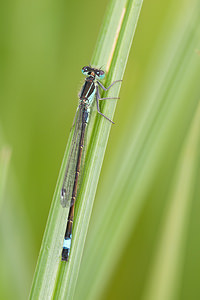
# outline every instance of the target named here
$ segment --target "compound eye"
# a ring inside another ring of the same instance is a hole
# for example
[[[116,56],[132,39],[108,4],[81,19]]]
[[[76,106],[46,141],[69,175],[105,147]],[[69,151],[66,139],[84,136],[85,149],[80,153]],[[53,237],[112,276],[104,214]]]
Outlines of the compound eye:
[[[103,70],[100,70],[96,72],[96,74],[99,78],[103,79],[101,78],[104,78],[105,74]]]
[[[82,68],[82,73],[85,75],[88,71],[88,67],[86,66]]]

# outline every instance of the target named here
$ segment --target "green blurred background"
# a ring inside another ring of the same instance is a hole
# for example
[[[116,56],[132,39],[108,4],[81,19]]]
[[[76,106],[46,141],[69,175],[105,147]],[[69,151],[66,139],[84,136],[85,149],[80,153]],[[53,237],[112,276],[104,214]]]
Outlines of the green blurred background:
[[[80,1],[42,1],[8,0],[0,3],[1,42],[0,55],[0,142],[2,177],[0,207],[0,244],[0,299],[27,299],[30,289],[32,280],[54,190],[70,128],[74,117],[78,99],[77,95],[84,79],[81,72],[82,65],[89,65],[103,18],[109,1]],[[172,34],[177,20],[185,11],[181,8],[183,1],[167,1],[151,0],[144,2],[129,59],[114,119],[116,123],[112,128],[102,170],[94,207],[94,212],[98,207],[105,181],[112,183],[115,168],[120,160],[120,149],[126,146],[122,137],[132,131],[131,123],[140,107],[140,94],[146,83],[150,86],[156,72],[162,72],[157,62],[163,59],[163,45],[167,45],[167,40]],[[143,284],[145,250],[153,251],[151,244],[153,234],[159,226],[159,215],[164,209],[161,202],[154,204],[154,199],[166,191],[160,182],[153,186],[132,238],[127,245],[124,255],[126,259],[121,259],[101,299],[141,299]],[[198,277],[199,271],[198,240],[189,251],[196,257],[193,261],[188,258],[185,265],[190,275],[195,275],[183,279],[183,288],[176,299],[199,299]],[[197,224],[194,225],[193,235],[198,235]],[[189,4],[195,6],[195,0]],[[199,208],[196,203],[195,210]]]

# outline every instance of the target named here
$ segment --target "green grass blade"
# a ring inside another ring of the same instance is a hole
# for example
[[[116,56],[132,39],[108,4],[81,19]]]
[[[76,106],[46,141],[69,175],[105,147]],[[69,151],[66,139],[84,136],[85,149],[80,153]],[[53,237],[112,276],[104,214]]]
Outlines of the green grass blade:
[[[177,20],[177,25],[174,29],[174,33],[168,41],[168,45],[163,52],[165,59],[162,71],[158,70],[154,82],[154,86],[143,86],[144,91],[141,100],[144,104],[130,137],[126,136],[121,143],[123,147],[117,160],[121,165],[117,164],[115,170],[114,186],[106,190],[101,194],[101,198],[106,199],[94,214],[94,219],[92,223],[92,230],[89,234],[77,285],[75,299],[80,299],[80,295],[84,299],[98,299],[103,298],[103,291],[115,269],[118,259],[122,255],[143,208],[148,198],[147,196],[160,168],[164,167],[164,163],[169,153],[173,156],[172,167],[179,158],[179,150],[182,146],[186,133],[189,129],[199,102],[200,87],[199,89],[200,63],[199,58],[195,50],[200,47],[198,36],[199,31],[198,14],[193,11],[188,11],[187,16],[184,14],[184,23],[182,18]],[[174,145],[174,150],[172,153],[172,145]],[[127,149],[123,146],[128,144]],[[172,161],[171,157],[168,163]]]
[[[109,133],[111,127],[109,122],[98,116],[93,111],[89,129],[89,141],[83,180],[77,202],[75,214],[75,220],[73,232],[73,240],[69,263],[60,262],[60,256],[65,228],[67,214],[67,210],[61,208],[59,201],[61,185],[68,153],[71,137],[70,137],[63,161],[48,220],[40,253],[30,296],[31,299],[49,299],[53,296],[59,299],[72,299],[75,288],[89,222],[93,203],[104,155]],[[108,73],[105,84],[107,86],[111,82],[117,79],[121,79],[124,72],[142,4],[141,0],[139,1],[111,1],[96,49],[92,64],[99,66],[107,64],[105,68]],[[100,107],[102,112],[112,118],[117,101],[109,101]],[[119,85],[112,88],[112,95],[118,95],[119,91]],[[109,96],[109,92],[105,95]]]
[[[184,253],[186,244],[191,213],[191,208],[193,203],[193,199],[192,195],[194,190],[194,182],[196,181],[199,162],[199,153],[200,137],[199,133],[200,123],[200,104],[199,104],[187,136],[177,167],[168,206],[166,209],[166,214],[161,226],[160,239],[155,252],[155,257],[152,263],[151,272],[149,275],[148,280],[143,299],[146,300],[156,300],[161,299],[165,300],[172,299],[177,299],[177,291],[179,291],[184,262]]]

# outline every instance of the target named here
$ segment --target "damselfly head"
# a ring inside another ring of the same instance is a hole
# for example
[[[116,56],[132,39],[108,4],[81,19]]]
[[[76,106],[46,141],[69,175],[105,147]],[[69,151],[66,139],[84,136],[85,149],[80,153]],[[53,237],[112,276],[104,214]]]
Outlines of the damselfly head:
[[[91,75],[95,77],[95,76],[99,78],[99,79],[103,79],[105,75],[104,71],[100,69],[96,69],[89,66],[86,66],[82,68],[82,73],[87,76],[90,76]]]

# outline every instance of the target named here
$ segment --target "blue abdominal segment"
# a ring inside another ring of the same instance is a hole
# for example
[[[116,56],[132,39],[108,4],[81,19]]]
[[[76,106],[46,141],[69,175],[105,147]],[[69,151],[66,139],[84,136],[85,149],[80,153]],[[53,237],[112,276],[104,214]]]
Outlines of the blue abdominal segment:
[[[69,249],[70,251],[71,243],[71,238],[66,238],[68,239],[64,239],[63,246],[64,249]]]

